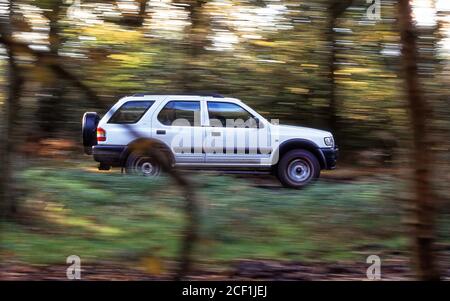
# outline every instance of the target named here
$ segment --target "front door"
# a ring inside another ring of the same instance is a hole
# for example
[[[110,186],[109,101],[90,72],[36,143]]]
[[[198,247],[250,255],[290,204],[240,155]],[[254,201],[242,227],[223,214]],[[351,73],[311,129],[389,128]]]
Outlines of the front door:
[[[204,148],[206,155],[206,163],[219,165],[240,164],[258,165],[265,158],[269,158],[270,154],[262,152],[260,148],[262,138],[268,139],[268,131],[259,126],[256,118],[239,104],[230,102],[218,101],[207,101],[207,114],[208,122],[205,128],[205,135]]]

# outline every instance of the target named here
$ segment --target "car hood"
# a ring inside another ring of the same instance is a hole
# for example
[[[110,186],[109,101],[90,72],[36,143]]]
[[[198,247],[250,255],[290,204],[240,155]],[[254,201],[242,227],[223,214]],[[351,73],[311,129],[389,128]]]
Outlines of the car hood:
[[[281,125],[274,125],[273,127],[278,130],[280,135],[299,135],[301,138],[302,136],[309,137],[331,137],[332,135],[330,132],[322,130],[311,128],[299,126]]]

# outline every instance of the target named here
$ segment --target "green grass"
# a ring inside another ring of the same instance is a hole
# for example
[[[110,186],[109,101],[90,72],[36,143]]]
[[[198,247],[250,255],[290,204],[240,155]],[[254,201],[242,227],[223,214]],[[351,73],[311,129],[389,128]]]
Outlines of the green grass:
[[[399,185],[389,178],[347,184],[322,181],[301,191],[285,189],[272,190],[254,187],[248,182],[229,176],[194,175],[190,178],[196,183],[201,206],[200,240],[194,253],[198,261],[217,263],[244,258],[257,258],[287,260],[318,260],[325,261],[348,260],[364,260],[356,250],[376,245],[377,249],[402,251],[407,248],[407,240],[403,234],[401,220],[401,207],[394,197]],[[23,205],[41,216],[38,226],[25,226],[14,223],[3,223],[2,242],[4,252],[26,262],[43,264],[63,263],[68,255],[77,254],[85,261],[111,260],[132,261],[147,256],[155,256],[165,259],[175,259],[184,221],[183,210],[183,198],[178,188],[167,178],[150,179],[141,177],[123,176],[117,173],[94,173],[79,169],[36,168],[25,171],[21,176],[27,192]]]

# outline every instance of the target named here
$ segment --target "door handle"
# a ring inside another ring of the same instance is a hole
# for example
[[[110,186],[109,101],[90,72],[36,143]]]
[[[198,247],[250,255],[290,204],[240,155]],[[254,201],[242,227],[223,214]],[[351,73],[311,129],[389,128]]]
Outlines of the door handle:
[[[164,130],[157,130],[156,133],[158,135],[165,135],[166,133],[166,131]]]
[[[212,132],[212,134],[211,132],[212,136],[221,136],[221,133],[219,132]]]

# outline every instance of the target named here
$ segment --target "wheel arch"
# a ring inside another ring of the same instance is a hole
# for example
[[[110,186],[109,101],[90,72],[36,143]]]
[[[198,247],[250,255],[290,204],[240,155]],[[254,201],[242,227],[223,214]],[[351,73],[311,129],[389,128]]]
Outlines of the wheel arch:
[[[175,163],[175,159],[173,154],[169,147],[165,144],[157,139],[149,138],[137,138],[128,144],[121,154],[120,159],[122,167],[124,166],[127,159],[129,155],[134,151],[141,149],[148,149],[154,147],[159,149],[163,154],[167,156],[171,165]]]
[[[316,157],[320,164],[321,169],[326,169],[327,166],[325,157],[318,145],[311,141],[306,139],[294,138],[296,139],[290,139],[281,143],[277,149],[275,153],[276,159],[277,157],[276,164],[277,164],[284,154],[292,150],[297,149],[301,149],[306,150],[312,153]]]

